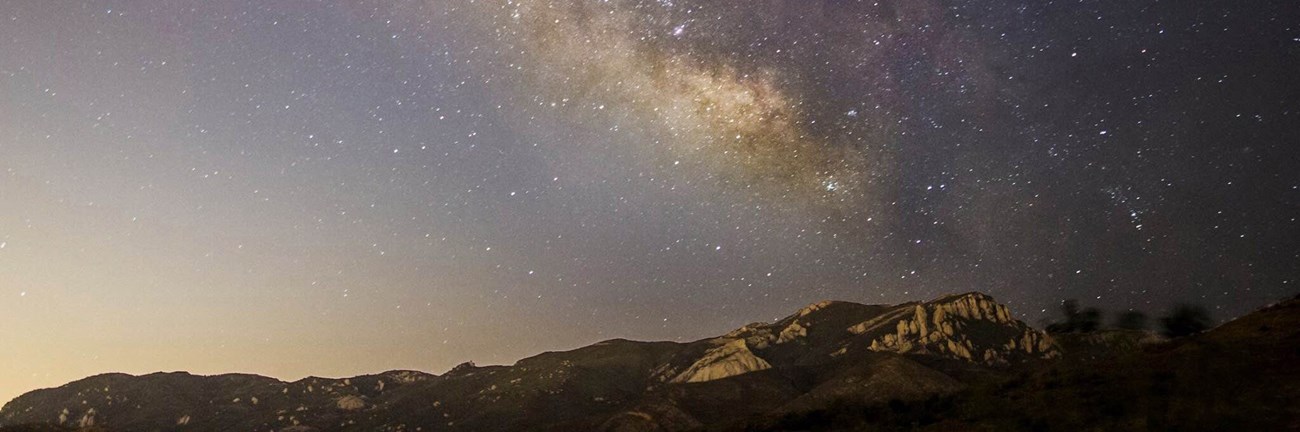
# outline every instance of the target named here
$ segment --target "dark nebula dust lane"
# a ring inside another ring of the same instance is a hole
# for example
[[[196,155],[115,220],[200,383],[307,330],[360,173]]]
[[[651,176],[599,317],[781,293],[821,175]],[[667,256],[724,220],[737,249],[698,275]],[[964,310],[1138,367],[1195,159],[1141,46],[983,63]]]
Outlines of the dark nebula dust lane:
[[[929,0],[912,1],[442,0],[432,1],[266,4],[262,2],[5,2],[0,11],[0,342],[15,354],[0,356],[0,398],[103,371],[247,371],[282,377],[353,375],[395,368],[441,371],[464,360],[498,363],[609,338],[690,340],[826,299],[890,304],[974,290],[990,293],[1030,323],[1050,315],[1065,298],[1112,311],[1135,309],[1156,314],[1178,303],[1200,303],[1225,320],[1297,291],[1300,197],[1300,10],[1287,1],[1100,1],[1060,2]]]

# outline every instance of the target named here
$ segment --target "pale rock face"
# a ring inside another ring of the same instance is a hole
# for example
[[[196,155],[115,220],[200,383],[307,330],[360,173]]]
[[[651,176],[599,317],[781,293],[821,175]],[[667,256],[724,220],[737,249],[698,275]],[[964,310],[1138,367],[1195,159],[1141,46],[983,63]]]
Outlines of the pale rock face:
[[[880,326],[907,315],[910,311],[903,309],[888,312],[872,319],[853,326],[848,329],[851,333],[860,335],[872,331]]]
[[[776,341],[777,344],[787,343],[799,338],[807,336],[807,327],[803,326],[797,320],[783,330]]]
[[[78,423],[78,427],[82,428],[86,428],[91,427],[95,425],[97,411],[93,407],[85,413]]]
[[[767,324],[759,322],[748,324],[742,327],[732,331],[721,337],[731,339],[744,337],[744,336],[758,332],[764,331],[767,325]]]
[[[797,320],[829,306],[834,302],[827,301],[810,304],[804,307],[794,315],[795,320],[777,333],[775,325],[763,323],[753,323],[737,329],[717,339],[721,342],[728,342],[734,340],[745,340],[745,344],[756,350],[763,350],[772,345],[779,345],[807,336],[807,325]]]
[[[765,349],[778,340],[778,335],[774,334],[768,324],[760,323],[752,323],[729,333],[717,340],[725,343],[731,340],[738,339],[742,339],[746,342],[748,346],[754,349]]]
[[[350,411],[355,410],[359,410],[365,408],[366,404],[364,400],[357,396],[350,395],[342,397],[337,400],[337,409],[346,410]]]
[[[419,373],[408,371],[401,371],[390,375],[396,382],[406,384],[422,381],[425,377]]]
[[[672,379],[672,383],[693,382],[704,382],[771,368],[770,364],[750,351],[744,339],[737,339],[709,350],[686,370]]]
[[[822,301],[817,303],[811,304],[801,309],[798,313],[798,317],[803,317],[808,315],[816,311],[823,309],[834,302],[828,300],[826,301]]]
[[[952,358],[989,364],[1006,363],[1011,355],[1021,355],[1051,358],[1059,356],[1055,343],[1047,334],[1029,327],[1014,319],[1006,306],[996,303],[989,296],[973,293],[943,301],[919,304],[909,310],[905,309],[889,313],[849,328],[850,333],[861,334],[877,329],[893,320],[897,319],[892,331],[872,341],[869,349],[876,351],[886,351],[904,354],[916,352],[926,352]],[[1003,343],[979,347],[961,330],[977,322],[986,322],[1020,329],[1020,334]]]

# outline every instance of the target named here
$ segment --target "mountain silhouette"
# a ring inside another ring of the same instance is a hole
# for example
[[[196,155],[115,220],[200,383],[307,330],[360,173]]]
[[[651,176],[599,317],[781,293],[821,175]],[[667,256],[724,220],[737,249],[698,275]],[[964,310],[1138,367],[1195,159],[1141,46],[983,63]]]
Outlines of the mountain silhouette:
[[[202,376],[179,372],[142,375],[106,374],[22,395],[0,409],[0,431],[120,430],[125,431],[589,431],[786,430],[1151,430],[1300,429],[1300,299],[1287,300],[1195,336],[1167,341],[1148,332],[1121,330],[1052,336],[1015,319],[1010,310],[987,295],[973,292],[896,305],[869,305],[831,301],[812,304],[776,322],[750,324],[721,336],[688,343],[610,340],[569,351],[543,353],[504,367],[462,364],[441,375],[412,371],[394,371],[342,379],[308,378],[292,382],[245,374]]]

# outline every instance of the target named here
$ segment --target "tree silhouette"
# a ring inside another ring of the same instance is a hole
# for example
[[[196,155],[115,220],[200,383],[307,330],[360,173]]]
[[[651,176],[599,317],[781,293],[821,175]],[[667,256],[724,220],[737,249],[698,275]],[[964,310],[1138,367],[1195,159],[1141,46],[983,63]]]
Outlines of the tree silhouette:
[[[1145,330],[1148,326],[1148,317],[1142,312],[1134,310],[1128,310],[1120,313],[1116,318],[1115,327],[1120,329],[1133,330]]]
[[[1102,313],[1099,309],[1090,307],[1082,310],[1076,300],[1070,299],[1062,302],[1061,310],[1065,318],[1064,322],[1052,324],[1046,327],[1049,332],[1056,333],[1085,332],[1091,332],[1097,330],[1100,326],[1102,318]]]
[[[1167,316],[1160,319],[1166,336],[1173,338],[1196,334],[1209,328],[1211,323],[1210,313],[1203,307],[1198,305],[1185,305],[1177,305]]]

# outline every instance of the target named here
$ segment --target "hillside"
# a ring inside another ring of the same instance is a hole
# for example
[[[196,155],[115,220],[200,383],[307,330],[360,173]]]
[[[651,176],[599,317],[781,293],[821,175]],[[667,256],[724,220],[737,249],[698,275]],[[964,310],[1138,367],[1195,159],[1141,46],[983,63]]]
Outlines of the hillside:
[[[253,375],[196,376],[184,373],[159,373],[141,376],[106,374],[26,394],[0,408],[0,430],[90,430],[415,431],[604,430],[609,431],[911,429],[956,430],[1211,429],[1240,425],[1273,430],[1299,427],[1300,377],[1292,367],[1300,362],[1300,301],[1290,300],[1241,318],[1201,335],[1171,342],[1135,342],[1137,335],[1113,335],[1063,343],[1014,319],[1009,310],[984,294],[970,293],[898,305],[865,305],[843,302],[814,303],[776,322],[751,324],[719,337],[687,343],[611,340],[570,351],[544,353],[507,366],[461,365],[440,376],[404,370],[343,379],[309,378],[291,383]]]
[[[1300,343],[1300,296],[1265,308],[1198,335],[1167,341],[1140,332],[1108,331],[1062,337],[1063,359],[976,382],[963,392],[916,401],[898,401],[877,405],[837,403],[799,416],[771,417],[750,424],[750,430],[841,430],[1004,431],[1008,430],[1057,431],[1095,430],[1118,431],[1149,431],[1300,430]]]

